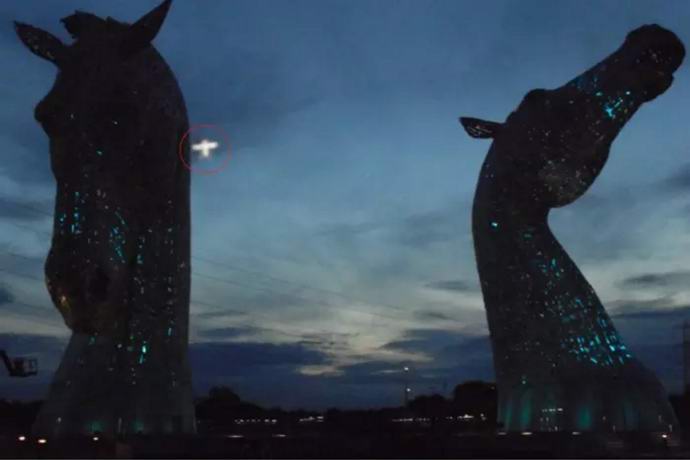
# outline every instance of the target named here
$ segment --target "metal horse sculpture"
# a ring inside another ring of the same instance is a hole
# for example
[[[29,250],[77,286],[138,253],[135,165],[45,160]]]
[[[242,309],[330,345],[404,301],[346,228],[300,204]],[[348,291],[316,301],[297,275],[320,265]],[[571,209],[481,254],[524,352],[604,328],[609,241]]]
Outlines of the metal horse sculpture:
[[[654,24],[630,32],[620,49],[586,72],[556,90],[531,90],[503,124],[462,117],[461,122],[471,137],[494,139],[481,170],[473,206],[473,233],[477,263],[492,342],[499,399],[499,421],[507,431],[670,431],[677,422],[660,382],[625,347],[597,295],[549,229],[547,219],[550,209],[567,205],[583,195],[603,169],[613,140],[641,105],[667,91],[686,51],[676,35]]]
[[[79,12],[61,20],[75,41],[67,46],[48,32],[16,22],[16,32],[23,43],[35,54],[57,65],[58,76],[50,93],[36,106],[35,115],[50,139],[51,165],[57,184],[53,238],[45,269],[47,288],[72,335],[45,402],[34,425],[34,433],[56,437],[93,433],[113,436],[130,433],[192,433],[195,429],[190,373],[187,354],[190,280],[190,173],[178,159],[178,143],[189,128],[184,100],[173,74],[151,43],[163,23],[171,3],[167,0],[132,25]],[[184,144],[182,153],[188,156],[188,145]]]

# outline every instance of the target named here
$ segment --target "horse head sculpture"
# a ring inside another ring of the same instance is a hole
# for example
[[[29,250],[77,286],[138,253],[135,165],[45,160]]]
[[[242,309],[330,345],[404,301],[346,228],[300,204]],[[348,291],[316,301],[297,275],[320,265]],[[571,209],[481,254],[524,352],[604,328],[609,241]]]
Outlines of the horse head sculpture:
[[[194,427],[190,372],[187,357],[190,274],[190,173],[178,159],[179,143],[189,128],[184,100],[172,71],[151,44],[165,20],[172,1],[167,0],[132,25],[79,11],[61,21],[75,40],[68,46],[50,33],[25,24],[15,23],[18,36],[31,52],[53,63],[59,71],[53,87],[35,109],[35,117],[50,139],[51,166],[57,185],[52,245],[45,265],[46,285],[53,301],[73,335],[53,381],[49,396],[34,426],[34,432],[50,435],[67,435],[97,431],[110,434],[133,432],[192,432]],[[187,142],[181,146],[188,159]]]

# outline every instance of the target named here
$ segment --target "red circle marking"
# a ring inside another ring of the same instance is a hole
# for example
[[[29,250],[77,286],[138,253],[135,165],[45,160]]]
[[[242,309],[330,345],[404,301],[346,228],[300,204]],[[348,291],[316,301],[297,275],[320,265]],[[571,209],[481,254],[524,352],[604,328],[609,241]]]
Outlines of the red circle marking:
[[[178,149],[178,157],[183,164],[190,172],[199,174],[210,175],[218,173],[226,167],[230,160],[231,153],[229,137],[225,130],[217,125],[213,124],[196,124],[190,126],[190,127],[181,138]],[[184,159],[184,144],[186,139],[188,138],[192,131],[203,128],[209,129],[214,129],[219,132],[226,145],[225,158],[221,164],[215,168],[211,169],[195,168]]]

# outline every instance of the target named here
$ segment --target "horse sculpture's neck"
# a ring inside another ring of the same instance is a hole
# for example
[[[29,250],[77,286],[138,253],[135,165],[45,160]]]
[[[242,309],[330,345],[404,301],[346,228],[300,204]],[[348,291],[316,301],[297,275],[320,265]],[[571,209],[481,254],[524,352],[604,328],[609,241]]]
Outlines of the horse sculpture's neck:
[[[556,372],[566,372],[575,362],[586,362],[606,367],[625,363],[631,356],[621,342],[593,289],[553,235],[547,223],[548,210],[530,205],[521,204],[506,196],[504,184],[486,178],[478,184],[473,212],[473,229],[477,262],[485,301],[493,307],[487,310],[495,349],[494,358],[498,375],[520,384],[527,379],[526,374],[512,372],[517,368],[529,369],[529,374],[540,379],[549,378]],[[486,177],[492,174],[492,157],[490,153],[482,169],[482,175]],[[531,354],[530,350],[540,354],[537,359]]]

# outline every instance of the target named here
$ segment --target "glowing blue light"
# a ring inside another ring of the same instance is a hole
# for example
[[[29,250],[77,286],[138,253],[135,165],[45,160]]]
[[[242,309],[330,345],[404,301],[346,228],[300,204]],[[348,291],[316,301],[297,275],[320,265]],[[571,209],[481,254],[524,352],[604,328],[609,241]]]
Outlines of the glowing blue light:
[[[491,224],[492,227],[494,228],[498,228],[499,224],[496,222],[492,221]]]
[[[124,227],[125,225],[126,227],[126,222],[120,214],[116,211],[115,210],[115,214],[118,218]]]

